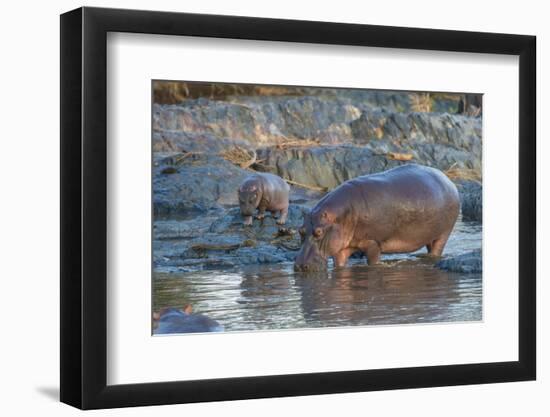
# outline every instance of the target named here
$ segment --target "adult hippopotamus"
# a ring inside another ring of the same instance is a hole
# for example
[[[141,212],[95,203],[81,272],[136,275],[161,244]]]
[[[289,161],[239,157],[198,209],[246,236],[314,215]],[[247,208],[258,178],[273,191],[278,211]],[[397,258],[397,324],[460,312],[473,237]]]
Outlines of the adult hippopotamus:
[[[174,308],[166,308],[157,313],[153,313],[153,334],[164,334],[210,332],[219,332],[224,330],[223,326],[216,321],[202,314],[196,314],[192,312],[192,307],[188,305],[182,309]]]
[[[257,219],[263,219],[265,215],[265,210],[270,211],[274,217],[277,212],[281,214],[276,224],[284,224],[288,214],[290,186],[279,176],[267,173],[255,173],[244,180],[240,186],[238,192],[240,211],[244,218],[244,225],[252,225],[252,217],[258,208],[258,212]]]
[[[429,255],[437,256],[441,255],[458,216],[460,204],[457,188],[442,172],[436,169],[415,164],[408,164],[380,173],[358,177],[345,182],[322,198],[304,218],[304,222],[300,230],[302,245],[295,262],[295,271],[310,271],[326,268],[328,257],[333,257],[335,266],[340,267],[345,266],[348,259],[354,252],[361,251],[366,254],[369,266],[379,261],[381,253],[402,253],[415,251],[423,247],[427,248]]]

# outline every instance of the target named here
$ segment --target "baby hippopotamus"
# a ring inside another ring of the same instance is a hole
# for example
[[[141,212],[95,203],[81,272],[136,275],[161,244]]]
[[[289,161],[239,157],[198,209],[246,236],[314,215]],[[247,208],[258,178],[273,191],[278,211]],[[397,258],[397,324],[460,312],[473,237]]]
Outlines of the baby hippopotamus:
[[[295,271],[313,271],[326,268],[328,258],[333,257],[335,266],[340,267],[345,266],[349,257],[356,251],[365,252],[369,266],[379,261],[381,253],[403,253],[415,251],[423,247],[427,248],[429,255],[437,256],[441,255],[459,214],[460,201],[456,186],[440,170],[415,164],[408,164],[380,173],[358,177],[345,182],[322,198],[309,213],[305,215],[303,225],[299,230],[302,240],[302,245],[295,262]]]
[[[267,173],[255,173],[244,180],[240,186],[238,192],[240,211],[244,218],[244,225],[252,225],[252,217],[258,208],[257,219],[263,219],[265,215],[266,210],[271,212],[274,217],[277,212],[281,212],[277,224],[281,225],[285,223],[288,214],[290,186],[279,176]]]
[[[153,334],[195,333],[212,332],[219,332],[224,330],[223,326],[216,321],[204,315],[192,313],[192,307],[188,305],[182,309],[172,308],[166,308],[157,313],[153,313]]]

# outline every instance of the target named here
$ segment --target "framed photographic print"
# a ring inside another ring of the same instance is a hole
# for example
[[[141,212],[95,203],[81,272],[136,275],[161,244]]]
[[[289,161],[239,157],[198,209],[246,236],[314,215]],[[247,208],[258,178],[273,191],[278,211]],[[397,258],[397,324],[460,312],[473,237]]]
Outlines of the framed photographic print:
[[[82,8],[61,15],[61,401],[85,409],[531,380],[536,376],[535,171],[535,38],[530,36],[128,10]]]

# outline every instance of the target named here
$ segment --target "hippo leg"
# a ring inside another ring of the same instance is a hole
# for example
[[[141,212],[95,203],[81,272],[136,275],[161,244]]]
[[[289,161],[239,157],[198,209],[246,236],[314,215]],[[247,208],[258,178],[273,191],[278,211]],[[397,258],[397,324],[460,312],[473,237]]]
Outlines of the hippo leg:
[[[256,217],[259,220],[263,220],[265,217],[265,207],[260,206],[258,210],[260,210],[259,211]]]
[[[285,223],[287,218],[288,212],[288,206],[280,211],[280,217],[277,221],[276,223],[280,225],[286,224]]]
[[[345,248],[347,249],[343,249],[334,256],[334,262],[336,267],[345,267],[347,263],[348,258],[357,250],[353,248]]]
[[[361,245],[360,249],[365,253],[367,257],[367,261],[368,265],[373,265],[378,263],[380,259],[381,252],[381,248],[377,242],[373,240],[368,240],[365,245]]]
[[[244,219],[244,225],[249,226],[251,226],[253,221],[253,217],[251,216],[245,216]]]
[[[426,246],[428,250],[428,254],[429,256],[440,257],[442,254],[446,244],[449,237],[450,232],[449,234],[446,234],[427,245]]]

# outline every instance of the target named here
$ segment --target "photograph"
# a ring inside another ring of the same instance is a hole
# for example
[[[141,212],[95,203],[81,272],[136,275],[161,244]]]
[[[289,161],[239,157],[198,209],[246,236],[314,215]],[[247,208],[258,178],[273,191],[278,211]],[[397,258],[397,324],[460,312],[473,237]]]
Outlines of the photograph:
[[[306,329],[363,326],[474,322],[483,320],[482,238],[482,142],[483,94],[474,92],[412,91],[173,80],[152,80],[151,96],[152,148],[152,335]]]
[[[47,2],[4,2],[2,26],[3,135],[2,186],[2,315],[5,319],[0,416],[81,417],[86,409],[91,417],[271,417],[333,417],[352,412],[405,417],[549,416],[550,362],[544,357],[550,346],[550,267],[545,261],[550,246],[550,166],[550,124],[543,115],[549,112],[550,82],[540,82],[550,71],[550,23],[543,2],[531,0],[504,5],[468,0],[452,5],[434,1],[322,2],[226,0],[183,1],[106,0]]]

